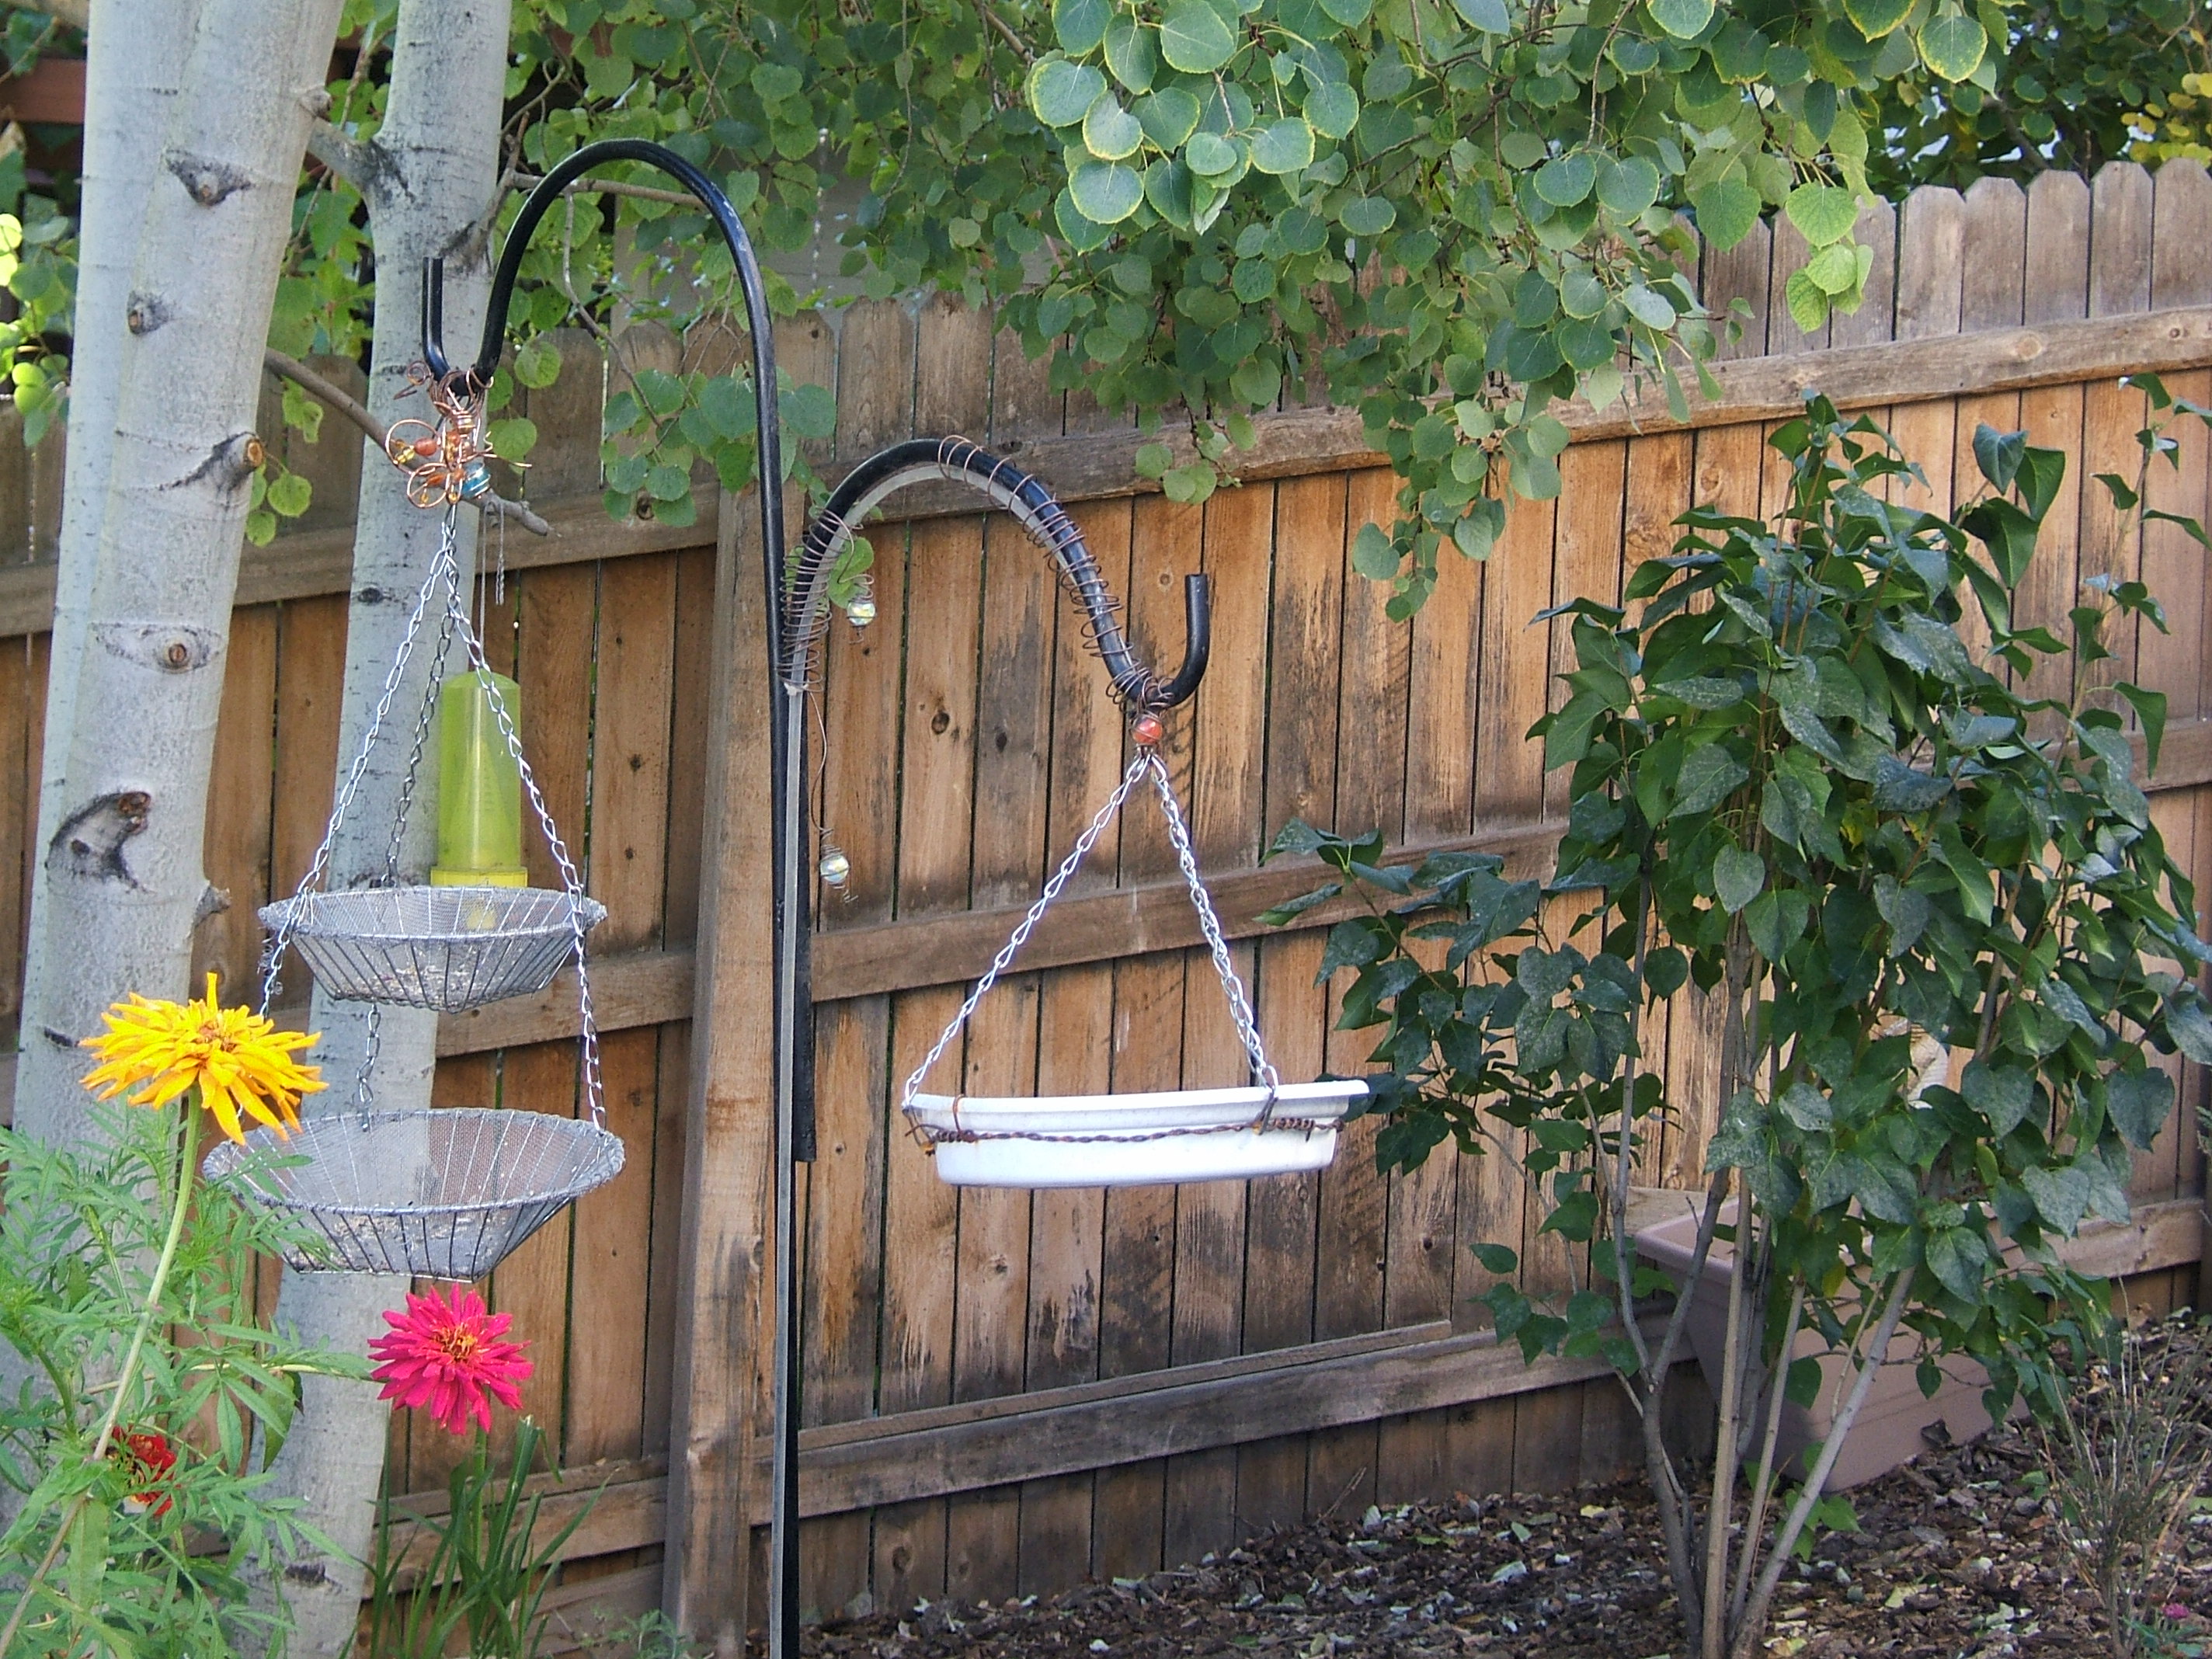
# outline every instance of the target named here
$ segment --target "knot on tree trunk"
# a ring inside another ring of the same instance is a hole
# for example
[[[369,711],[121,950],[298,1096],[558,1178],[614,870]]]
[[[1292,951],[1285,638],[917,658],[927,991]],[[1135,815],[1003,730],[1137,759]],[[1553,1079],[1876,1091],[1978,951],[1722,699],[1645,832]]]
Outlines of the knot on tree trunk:
[[[151,334],[161,327],[170,319],[171,312],[167,304],[158,294],[135,290],[129,297],[125,313],[126,327],[132,335],[141,337]]]
[[[203,667],[222,657],[225,642],[222,635],[214,630],[188,625],[125,621],[96,624],[91,630],[92,637],[103,649],[125,660],[167,673],[184,673]]]
[[[129,841],[145,830],[150,814],[151,795],[141,790],[105,793],[67,817],[51,842],[46,861],[49,874],[57,878],[118,882],[134,890],[140,886],[128,868],[123,854]]]
[[[247,173],[228,163],[179,150],[169,152],[163,159],[167,170],[179,180],[193,200],[204,207],[215,207],[234,193],[252,188],[252,181]]]
[[[203,482],[211,482],[221,493],[228,493],[244,484],[267,459],[265,447],[256,433],[242,432],[223,440],[194,471],[163,488],[176,489]]]

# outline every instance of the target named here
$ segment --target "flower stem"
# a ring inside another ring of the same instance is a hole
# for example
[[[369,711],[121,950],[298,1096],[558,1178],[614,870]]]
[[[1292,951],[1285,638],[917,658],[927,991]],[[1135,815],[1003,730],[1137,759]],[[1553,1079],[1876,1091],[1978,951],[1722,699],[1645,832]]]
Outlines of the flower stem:
[[[88,1461],[95,1466],[107,1455],[148,1337],[158,1316],[183,1233],[196,1170],[198,1097],[197,1088],[185,1097],[177,1165],[175,1195],[164,1241],[146,1297]],[[52,1543],[27,1582],[4,1628],[0,1628],[0,1659],[4,1659],[45,1577],[52,1568],[89,1498],[88,1490],[75,1496],[61,1519]]]

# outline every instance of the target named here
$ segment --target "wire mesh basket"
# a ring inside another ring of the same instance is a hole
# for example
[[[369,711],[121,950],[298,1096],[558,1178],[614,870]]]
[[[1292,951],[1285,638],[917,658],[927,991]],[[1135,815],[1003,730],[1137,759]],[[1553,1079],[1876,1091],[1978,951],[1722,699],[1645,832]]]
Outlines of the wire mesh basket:
[[[295,1269],[397,1273],[454,1280],[479,1279],[570,1201],[612,1179],[623,1169],[625,1151],[618,1136],[589,1120],[525,1110],[449,1108],[391,1112],[340,1111],[307,1120],[286,1139],[264,1128],[249,1132],[243,1144],[225,1142],[210,1152],[204,1167],[210,1180],[238,1176],[258,1201],[290,1212],[320,1231],[328,1249],[285,1253]]]
[[[332,892],[306,892],[262,908],[258,916],[270,932],[290,939],[327,994],[337,998],[455,1012],[547,988],[580,938],[605,917],[605,906],[578,893],[532,888],[392,886]]]

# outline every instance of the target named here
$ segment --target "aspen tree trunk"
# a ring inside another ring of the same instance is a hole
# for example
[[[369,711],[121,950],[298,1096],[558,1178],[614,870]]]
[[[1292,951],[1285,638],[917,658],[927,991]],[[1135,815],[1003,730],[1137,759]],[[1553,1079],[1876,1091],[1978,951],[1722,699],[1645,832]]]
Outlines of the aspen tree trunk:
[[[404,398],[408,368],[420,358],[422,260],[444,257],[444,339],[455,362],[474,359],[489,282],[489,239],[484,221],[496,189],[509,12],[508,0],[403,0],[397,19],[388,110],[379,137],[365,144],[325,132],[315,152],[356,183],[369,207],[378,278],[368,404],[380,422],[433,416],[420,392]],[[293,1618],[292,1656],[337,1656],[355,1634],[386,1448],[388,1412],[374,1384],[308,1377],[295,1425],[274,1467],[273,1494],[302,1500],[300,1517],[339,1548],[287,1563],[281,1583]],[[339,754],[348,768],[385,684],[416,594],[440,542],[443,514],[406,501],[404,475],[372,446],[366,446],[360,491]],[[357,887],[381,879],[415,722],[433,672],[434,618],[428,621],[354,805],[334,846],[329,886]],[[390,1276],[286,1273],[276,1316],[279,1324],[341,1351],[362,1352],[409,1286]],[[380,1110],[428,1107],[435,1055],[436,1016],[417,1010],[384,1008],[368,1087]],[[309,1111],[351,1110],[365,1051],[368,1010],[317,992],[312,1021],[330,1091],[305,1103]],[[434,855],[435,760],[426,755],[399,857],[403,880],[422,882]],[[479,514],[466,509],[459,517],[460,570],[470,573]]]
[[[252,431],[268,324],[309,124],[323,91],[341,0],[206,0],[197,19],[179,93],[149,185],[126,302],[113,434],[84,632],[65,726],[47,727],[48,750],[60,750],[54,828],[45,838],[34,880],[16,1109],[19,1126],[49,1140],[70,1138],[82,1121],[80,1038],[98,1030],[100,1011],[129,991],[173,995],[185,990],[192,929],[204,894],[203,840],[213,740],[251,476],[260,448]]]
[[[46,730],[65,734],[71,727],[107,488],[126,325],[125,315],[142,224],[189,47],[198,5],[191,0],[149,7],[98,0],[88,29],[79,234],[80,258],[72,333],[66,461],[46,718]],[[70,745],[48,744],[43,762],[36,845],[46,845],[59,824]],[[35,1111],[27,1121],[19,1109],[17,1123],[29,1130],[58,1127]]]

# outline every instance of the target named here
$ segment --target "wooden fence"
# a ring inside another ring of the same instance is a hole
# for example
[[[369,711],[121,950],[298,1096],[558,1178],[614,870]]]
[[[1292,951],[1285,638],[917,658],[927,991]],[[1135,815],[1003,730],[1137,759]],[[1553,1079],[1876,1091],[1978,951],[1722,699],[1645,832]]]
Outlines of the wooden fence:
[[[805,1174],[807,1394],[802,1475],[809,1610],[830,1616],[945,1595],[996,1598],[1185,1561],[1279,1521],[1459,1491],[1561,1487],[1621,1468],[1629,1431],[1619,1390],[1588,1363],[1522,1364],[1484,1335],[1476,1239],[1521,1243],[1540,1284],[1564,1271],[1501,1161],[1439,1155],[1411,1177],[1379,1178],[1363,1129],[1322,1176],[1106,1193],[954,1192],[895,1124],[890,1096],[1125,764],[1122,727],[1041,556],[1007,525],[921,492],[876,533],[878,622],[835,626],[821,691],[820,821],[854,868],[816,937],[821,1157]],[[988,437],[1062,488],[1148,653],[1180,656],[1182,576],[1202,569],[1214,582],[1214,666],[1166,747],[1271,1048],[1286,1076],[1362,1068],[1362,1041],[1332,1030],[1334,991],[1314,984],[1326,914],[1274,934],[1253,917],[1312,878],[1257,861],[1288,817],[1545,866],[1567,803],[1522,734],[1553,697],[1565,630],[1529,619],[1564,598],[1610,595],[1692,501],[1771,511],[1781,472],[1763,439],[1812,385],[1887,422],[1945,503],[1971,485],[1975,426],[2022,427],[2071,458],[2028,609],[2058,621],[2083,576],[2139,571],[2165,600],[2172,628],[2123,642],[2132,669],[2172,699],[2154,812],[2179,860],[2212,881],[2212,733],[2203,556],[2176,531],[2121,538],[2086,476],[2131,467],[2143,401],[2116,377],[2155,368],[2178,393],[2212,403],[2212,179],[2180,163],[1916,195],[1861,225],[1878,254],[1866,308],[1807,339],[1778,299],[1802,251],[1785,228],[1705,261],[1707,302],[1749,307],[1716,401],[1679,427],[1658,408],[1574,411],[1559,501],[1519,504],[1486,565],[1450,561],[1427,609],[1399,624],[1346,560],[1359,526],[1391,516],[1394,482],[1344,412],[1295,409],[1266,418],[1238,487],[1183,507],[1136,477],[1137,434],[951,303],[862,306],[793,325],[780,347],[793,374],[839,390],[832,469],[915,432]],[[542,435],[530,488],[557,535],[507,538],[505,597],[487,596],[495,655],[522,683],[525,743],[611,916],[594,939],[611,1121],[630,1148],[627,1169],[499,1269],[489,1293],[536,1346],[527,1405],[580,1472],[554,1483],[556,1519],[605,1485],[571,1547],[562,1598],[621,1613],[661,1601],[728,1650],[758,1599],[764,1460],[766,819],[757,581],[744,505],[703,489],[700,529],[606,519],[597,493],[598,360],[579,343],[574,372],[528,402]],[[1243,1062],[1156,819],[1140,811],[1108,836],[958,1051],[967,1090],[1002,1094],[1191,1086],[1237,1080]],[[330,439],[291,458],[319,482],[317,520],[248,556],[235,616],[210,810],[209,874],[232,904],[207,924],[202,957],[240,988],[258,948],[253,906],[297,881],[326,812],[335,763],[355,449]],[[29,873],[58,464],[46,450],[0,469],[0,856]],[[559,991],[445,1023],[437,1100],[572,1109],[574,1018]],[[2084,1246],[2152,1306],[2197,1296],[2199,1164],[2192,1135],[2172,1130],[2136,1164],[2137,1220]],[[1695,992],[1683,992],[1665,1022],[1664,1066],[1688,1117],[1656,1151],[1656,1182],[1692,1185],[1711,1123],[1713,1050]],[[441,1431],[400,1414],[391,1430],[393,1485],[435,1489],[454,1453]],[[2206,515],[2212,452],[2192,431],[2159,504]],[[23,884],[0,884],[0,1000],[16,1010]],[[674,343],[641,331],[622,350],[666,362]]]

